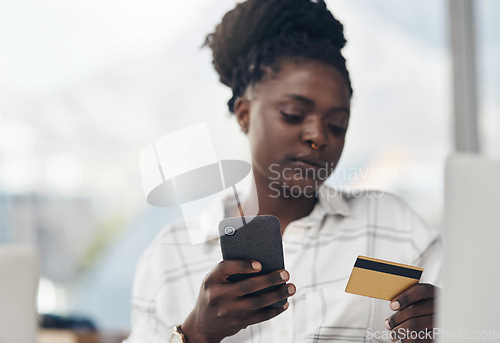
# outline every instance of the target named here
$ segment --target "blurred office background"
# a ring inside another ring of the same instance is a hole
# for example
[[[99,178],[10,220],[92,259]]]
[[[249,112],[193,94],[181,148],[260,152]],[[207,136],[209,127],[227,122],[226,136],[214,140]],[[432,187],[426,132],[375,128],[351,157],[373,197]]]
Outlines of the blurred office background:
[[[153,208],[146,204],[139,173],[138,158],[140,151],[155,139],[175,130],[201,122],[208,122],[219,158],[249,158],[245,138],[226,110],[231,91],[220,85],[211,65],[210,50],[200,48],[206,34],[211,32],[224,13],[235,5],[235,0],[159,1],[120,1],[108,0],[62,1],[0,0],[0,243],[28,243],[38,246],[41,258],[41,279],[38,304],[40,313],[77,314],[91,318],[102,331],[127,332],[130,328],[130,295],[135,264],[140,254],[163,226],[180,215],[178,210]],[[448,2],[444,0],[329,0],[328,6],[344,25],[348,43],[344,51],[354,86],[351,120],[346,146],[338,171],[330,182],[340,187],[381,188],[401,196],[432,225],[441,226],[444,159],[454,150],[452,120],[452,64],[450,48]],[[475,10],[480,148],[486,155],[500,157],[500,55],[500,23],[494,19],[500,12],[500,2],[493,0],[474,0]]]

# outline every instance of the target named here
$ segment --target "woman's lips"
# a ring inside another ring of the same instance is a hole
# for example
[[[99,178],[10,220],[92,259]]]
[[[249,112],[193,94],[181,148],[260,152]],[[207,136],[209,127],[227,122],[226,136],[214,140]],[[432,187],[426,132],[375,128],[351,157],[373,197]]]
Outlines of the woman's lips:
[[[314,164],[301,160],[292,160],[293,167],[294,166],[298,168],[303,168],[301,169],[310,168],[318,169],[320,168],[318,165]]]
[[[328,165],[326,161],[317,158],[312,156],[299,156],[301,157],[296,157],[291,159],[292,163],[298,166],[304,167],[323,168],[327,168]]]

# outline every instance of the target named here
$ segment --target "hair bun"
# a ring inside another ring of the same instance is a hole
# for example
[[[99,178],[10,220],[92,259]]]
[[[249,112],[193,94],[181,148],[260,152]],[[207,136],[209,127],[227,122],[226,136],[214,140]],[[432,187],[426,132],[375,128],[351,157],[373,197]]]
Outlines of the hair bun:
[[[204,45],[208,45],[213,50],[213,63],[220,77],[220,81],[231,88],[232,74],[239,62],[250,50],[253,46],[276,36],[285,36],[304,33],[317,40],[327,40],[339,50],[343,48],[346,42],[344,37],[342,24],[334,18],[323,0],[314,1],[308,0],[249,0],[239,4],[232,10],[225,14],[220,24],[216,27],[215,32],[208,35]]]

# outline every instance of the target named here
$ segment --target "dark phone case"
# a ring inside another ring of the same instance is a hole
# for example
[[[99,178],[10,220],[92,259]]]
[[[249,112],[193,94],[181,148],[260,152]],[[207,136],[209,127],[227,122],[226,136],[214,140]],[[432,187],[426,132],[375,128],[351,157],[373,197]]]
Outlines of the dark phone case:
[[[244,226],[242,217],[232,217],[223,219],[219,224],[219,230],[222,254],[224,260],[237,259],[247,259],[259,261],[262,265],[262,269],[259,273],[230,275],[229,281],[237,281],[267,273],[284,268],[284,263],[282,242],[281,229],[279,221],[277,217],[269,215],[262,215],[264,216],[245,217],[246,224]],[[230,226],[235,229],[234,234],[228,236],[225,232],[225,228]],[[251,294],[249,296],[263,293],[280,286],[274,286]],[[281,307],[286,303],[286,299],[269,306],[272,307]]]

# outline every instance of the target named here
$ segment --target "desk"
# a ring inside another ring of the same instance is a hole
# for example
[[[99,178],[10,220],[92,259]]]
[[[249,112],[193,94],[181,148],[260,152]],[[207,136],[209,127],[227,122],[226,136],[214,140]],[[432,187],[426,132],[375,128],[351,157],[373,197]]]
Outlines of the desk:
[[[79,333],[69,330],[48,330],[44,329],[39,331],[38,336],[38,343],[121,343],[129,334],[123,333]]]

